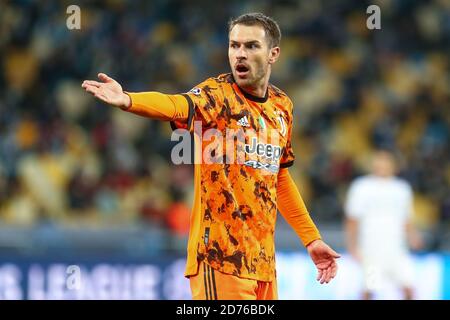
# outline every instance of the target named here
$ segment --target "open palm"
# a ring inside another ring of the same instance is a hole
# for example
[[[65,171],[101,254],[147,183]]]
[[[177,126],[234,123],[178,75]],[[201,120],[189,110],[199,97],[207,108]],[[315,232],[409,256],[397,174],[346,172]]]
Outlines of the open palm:
[[[82,85],[82,89],[83,88],[97,98],[106,103],[116,107],[125,108],[129,105],[129,97],[124,93],[121,85],[116,81],[103,73],[99,73],[98,77],[102,82],[95,81],[91,80],[85,80]]]
[[[316,240],[307,246],[308,252],[310,256],[318,271],[317,279],[321,284],[328,283],[336,276],[337,272],[338,266],[335,259],[339,258],[341,256],[337,253],[321,240]]]

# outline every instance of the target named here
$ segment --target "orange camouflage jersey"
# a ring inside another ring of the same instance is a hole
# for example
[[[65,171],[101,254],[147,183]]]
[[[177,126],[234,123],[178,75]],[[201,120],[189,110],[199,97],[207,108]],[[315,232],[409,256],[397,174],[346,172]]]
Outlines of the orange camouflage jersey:
[[[210,140],[205,139],[205,133],[212,128],[226,137],[229,129],[241,130],[245,133],[243,143],[236,143],[232,156],[236,161],[230,161],[230,154],[226,152],[228,141],[222,145],[216,143],[216,147],[211,153],[215,160],[223,160],[210,163],[198,163],[198,156],[196,160],[194,184],[196,189],[189,237],[186,276],[197,274],[199,262],[204,261],[216,270],[244,278],[266,281],[272,281],[275,276],[275,252],[274,235],[277,212],[277,175],[279,168],[291,166],[295,158],[291,145],[291,131],[293,119],[293,104],[284,92],[270,84],[264,98],[252,96],[239,88],[231,74],[224,74],[214,78],[208,79],[184,95],[188,101],[190,110],[187,123],[172,121],[172,128],[187,128],[194,132],[197,155],[203,155],[207,149],[212,150]],[[244,158],[238,158],[238,152],[244,153]],[[237,164],[237,158],[242,160]]]

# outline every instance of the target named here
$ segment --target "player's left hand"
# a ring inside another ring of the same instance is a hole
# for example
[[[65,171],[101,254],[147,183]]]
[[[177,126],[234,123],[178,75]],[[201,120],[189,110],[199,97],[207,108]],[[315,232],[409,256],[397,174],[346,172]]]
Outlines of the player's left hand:
[[[321,282],[319,284],[328,283],[336,276],[337,272],[338,266],[335,259],[340,258],[340,255],[330,248],[326,243],[319,239],[312,242],[306,247],[308,252],[318,271],[317,280]]]

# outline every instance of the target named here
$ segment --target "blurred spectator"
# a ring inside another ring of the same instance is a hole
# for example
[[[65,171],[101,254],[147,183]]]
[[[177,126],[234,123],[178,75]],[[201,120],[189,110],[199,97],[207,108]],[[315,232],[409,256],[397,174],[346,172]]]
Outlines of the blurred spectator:
[[[396,177],[397,164],[392,153],[385,151],[377,151],[373,157],[370,173],[357,179],[351,183],[345,205],[345,210],[347,217],[346,227],[348,242],[348,249],[353,258],[363,267],[364,281],[363,299],[372,299],[376,291],[380,289],[383,282],[387,280],[394,283],[402,289],[404,298],[409,300],[414,298],[413,287],[414,278],[412,261],[409,252],[408,244],[412,249],[418,249],[422,247],[422,239],[415,230],[413,219],[414,212],[413,205],[413,193],[409,184],[405,181]]]

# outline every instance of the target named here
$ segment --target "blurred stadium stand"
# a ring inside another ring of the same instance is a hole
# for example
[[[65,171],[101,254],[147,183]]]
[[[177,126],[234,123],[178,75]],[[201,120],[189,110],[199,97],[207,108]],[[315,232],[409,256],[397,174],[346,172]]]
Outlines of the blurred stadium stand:
[[[218,6],[212,1],[110,1],[78,1],[82,14],[81,30],[68,30],[66,25],[68,1],[1,1],[0,9],[0,255],[39,256],[71,252],[135,256],[184,253],[189,212],[192,201],[192,167],[171,165],[170,125],[137,117],[102,105],[80,89],[82,80],[95,78],[99,71],[109,74],[130,91],[186,92],[207,77],[228,72],[226,20],[246,11],[267,12],[279,21],[283,32],[281,60],[276,64],[271,81],[290,95],[295,105],[294,144],[297,160],[291,171],[314,218],[328,242],[339,250],[344,249],[342,204],[349,182],[364,172],[371,150],[380,146],[394,149],[401,159],[401,173],[414,187],[416,210],[415,223],[426,239],[426,251],[450,252],[450,159],[449,136],[450,112],[450,2],[446,0],[423,1],[403,0],[379,1],[227,1]],[[300,242],[281,217],[277,231],[277,248],[281,250],[301,250]],[[366,27],[366,7],[378,3],[382,13],[382,30],[369,31]]]

